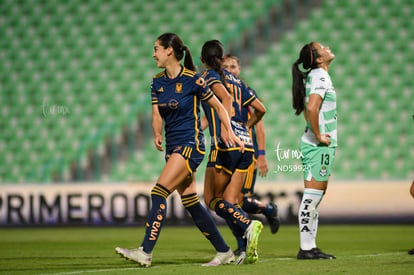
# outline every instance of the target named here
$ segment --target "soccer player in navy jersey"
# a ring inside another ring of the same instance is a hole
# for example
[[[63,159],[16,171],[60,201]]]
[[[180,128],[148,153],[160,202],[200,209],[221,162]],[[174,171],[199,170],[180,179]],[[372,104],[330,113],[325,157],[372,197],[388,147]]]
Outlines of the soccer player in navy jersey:
[[[218,40],[211,40],[204,43],[201,55],[201,60],[207,69],[203,76],[207,84],[214,93],[222,102],[224,106],[231,115],[231,123],[233,130],[245,144],[244,153],[240,152],[237,146],[228,146],[222,139],[226,134],[227,129],[223,128],[223,122],[219,123],[216,112],[203,104],[203,108],[208,122],[211,138],[211,149],[205,177],[204,196],[205,202],[216,214],[224,219],[236,236],[243,236],[246,241],[245,252],[243,256],[238,258],[236,263],[243,263],[247,257],[247,263],[253,263],[258,261],[257,251],[258,239],[264,225],[259,221],[249,219],[239,205],[239,196],[246,173],[253,159],[254,147],[248,130],[262,118],[266,110],[263,105],[247,88],[238,78],[222,68],[222,64],[224,56],[224,48]],[[255,110],[250,118],[246,123],[242,120],[241,109],[249,105],[253,106]]]
[[[265,128],[263,120],[260,120],[254,127],[249,130],[252,138],[255,151],[252,164],[249,167],[240,196],[240,201],[242,201],[242,207],[245,212],[251,214],[263,214],[266,218],[270,226],[271,233],[275,234],[278,231],[280,224],[277,205],[272,202],[265,203],[254,197],[254,190],[257,174],[263,177],[267,176],[268,166],[265,151]],[[223,66],[227,71],[240,78],[241,69],[240,60],[238,57],[230,54],[226,54],[224,59]],[[244,121],[248,121],[253,110],[251,106],[242,107],[242,116]],[[235,255],[239,255],[242,251],[242,240],[238,239],[238,248],[235,252]],[[257,92],[248,85],[248,89],[257,97]]]
[[[177,190],[181,197],[184,207],[188,210],[197,226],[212,244],[217,252],[214,259],[202,266],[215,266],[232,262],[235,257],[229,246],[224,241],[207,209],[203,207],[196,192],[195,172],[202,160],[205,153],[204,138],[200,123],[200,101],[205,102],[215,111],[227,131],[223,139],[227,145],[235,145],[243,151],[244,145],[232,130],[228,113],[206,84],[205,80],[196,72],[189,49],[184,45],[182,40],[175,33],[165,33],[157,38],[154,44],[153,56],[158,67],[166,69],[154,77],[151,84],[152,104],[152,124],[154,135],[154,145],[159,151],[163,151],[163,144],[162,128],[164,120],[166,147],[166,163],[156,184],[151,190],[151,209],[147,219],[145,235],[140,247],[136,249],[128,249],[117,247],[116,252],[125,258],[135,261],[141,266],[150,267],[152,260],[152,251],[159,237],[166,216],[167,206],[166,199],[173,191]],[[179,62],[185,55],[184,66]]]

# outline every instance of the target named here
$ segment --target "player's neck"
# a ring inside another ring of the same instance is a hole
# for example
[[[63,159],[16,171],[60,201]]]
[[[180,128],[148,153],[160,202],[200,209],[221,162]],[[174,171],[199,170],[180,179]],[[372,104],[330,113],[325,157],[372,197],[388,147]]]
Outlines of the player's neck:
[[[181,64],[179,63],[173,63],[175,64],[171,64],[166,67],[166,71],[167,75],[170,79],[174,79],[175,78],[180,74],[181,70]]]
[[[324,69],[326,72],[329,72],[330,60],[329,62],[325,62],[320,64],[319,67],[320,68]]]

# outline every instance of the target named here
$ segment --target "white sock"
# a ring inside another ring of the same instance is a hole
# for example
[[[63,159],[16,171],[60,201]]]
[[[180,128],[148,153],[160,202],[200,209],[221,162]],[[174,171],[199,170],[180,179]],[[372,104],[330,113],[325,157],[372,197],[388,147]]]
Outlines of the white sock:
[[[316,237],[318,225],[318,215],[317,208],[322,198],[324,191],[310,188],[305,188],[302,200],[299,209],[298,215],[300,234],[300,246],[302,250],[309,250],[316,247]]]

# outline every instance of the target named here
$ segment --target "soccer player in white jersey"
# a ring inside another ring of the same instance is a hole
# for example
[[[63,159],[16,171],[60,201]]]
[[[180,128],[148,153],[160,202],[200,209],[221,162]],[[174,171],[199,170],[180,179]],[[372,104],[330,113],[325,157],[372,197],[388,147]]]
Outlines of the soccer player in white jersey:
[[[292,65],[292,85],[293,107],[297,116],[303,112],[306,123],[306,127],[300,142],[300,149],[303,155],[302,160],[304,175],[304,191],[298,214],[300,237],[300,249],[297,255],[297,259],[336,259],[334,255],[324,253],[316,246],[316,237],[318,226],[318,213],[317,209],[326,191],[337,144],[337,127],[336,94],[328,73],[331,62],[335,56],[328,47],[316,42],[312,42],[303,46],[300,52],[299,59]],[[304,71],[299,68],[300,63]]]

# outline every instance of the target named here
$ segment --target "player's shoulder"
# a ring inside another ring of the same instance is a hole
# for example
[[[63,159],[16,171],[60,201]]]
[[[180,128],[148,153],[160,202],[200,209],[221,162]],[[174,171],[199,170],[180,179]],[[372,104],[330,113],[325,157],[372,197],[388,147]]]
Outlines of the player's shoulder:
[[[198,73],[197,72],[184,67],[182,74],[182,76],[184,76],[192,78],[197,77]]]
[[[202,76],[205,80],[208,85],[210,86],[216,83],[221,83],[221,78],[219,73],[212,69],[207,69],[202,75]]]
[[[157,79],[165,77],[165,71],[161,71],[163,72],[160,72],[154,75],[153,78],[153,79]]]
[[[330,76],[329,76],[328,72],[321,68],[317,68],[319,69],[315,69],[310,72],[310,76],[311,76],[313,81],[317,81],[319,83],[325,83],[327,84],[331,82]]]
[[[220,74],[216,71],[212,69],[207,69],[209,70],[204,71],[202,75],[203,77],[207,79],[208,78],[220,78]]]
[[[226,78],[226,82],[227,81],[230,83],[234,84],[238,86],[245,86],[241,79],[235,75],[225,69],[223,70]]]

